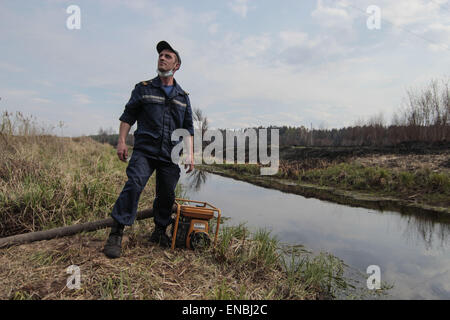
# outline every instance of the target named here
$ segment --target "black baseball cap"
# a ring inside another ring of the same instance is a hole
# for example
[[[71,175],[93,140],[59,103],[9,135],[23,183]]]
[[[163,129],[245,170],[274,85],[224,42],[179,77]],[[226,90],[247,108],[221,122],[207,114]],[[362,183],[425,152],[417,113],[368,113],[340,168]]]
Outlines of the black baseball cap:
[[[157,51],[159,55],[163,50],[167,49],[167,50],[171,51],[176,54],[178,61],[181,65],[181,59],[179,54],[176,50],[172,48],[168,42],[164,41],[160,41],[157,45]]]

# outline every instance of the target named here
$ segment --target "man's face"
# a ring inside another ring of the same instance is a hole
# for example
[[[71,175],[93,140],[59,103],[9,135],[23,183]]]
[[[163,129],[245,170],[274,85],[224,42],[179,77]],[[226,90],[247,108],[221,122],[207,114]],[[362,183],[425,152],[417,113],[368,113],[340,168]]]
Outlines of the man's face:
[[[164,72],[169,71],[173,69],[174,71],[178,70],[180,65],[178,62],[176,54],[170,51],[165,49],[159,54],[158,65],[158,70],[162,72]]]

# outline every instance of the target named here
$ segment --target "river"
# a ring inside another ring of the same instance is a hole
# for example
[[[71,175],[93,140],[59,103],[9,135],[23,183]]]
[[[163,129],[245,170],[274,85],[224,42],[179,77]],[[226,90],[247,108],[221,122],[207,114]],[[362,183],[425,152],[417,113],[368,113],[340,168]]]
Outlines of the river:
[[[235,225],[245,221],[250,229],[266,228],[282,242],[293,244],[300,244],[315,252],[326,251],[343,260],[350,268],[358,270],[369,277],[366,273],[368,266],[375,265],[379,267],[382,281],[393,284],[393,288],[389,290],[388,299],[450,299],[450,242],[449,237],[450,223],[448,218],[419,214],[403,214],[396,212],[381,211],[347,206],[257,186],[244,182],[201,171],[196,170],[188,175],[182,173],[180,180],[186,197],[193,200],[206,201],[221,209],[223,217],[228,217],[227,224]]]

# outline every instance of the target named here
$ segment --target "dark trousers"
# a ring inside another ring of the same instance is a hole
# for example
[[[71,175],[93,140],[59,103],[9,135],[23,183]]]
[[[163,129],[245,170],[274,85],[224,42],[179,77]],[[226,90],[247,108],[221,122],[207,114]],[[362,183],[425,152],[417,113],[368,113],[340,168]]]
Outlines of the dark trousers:
[[[153,159],[136,150],[133,153],[126,170],[128,179],[114,206],[111,216],[120,223],[129,226],[133,224],[136,216],[140,195],[152,173],[156,170],[156,196],[153,205],[155,224],[165,227],[170,224],[171,215],[175,197],[175,188],[180,176],[180,169],[178,165]]]

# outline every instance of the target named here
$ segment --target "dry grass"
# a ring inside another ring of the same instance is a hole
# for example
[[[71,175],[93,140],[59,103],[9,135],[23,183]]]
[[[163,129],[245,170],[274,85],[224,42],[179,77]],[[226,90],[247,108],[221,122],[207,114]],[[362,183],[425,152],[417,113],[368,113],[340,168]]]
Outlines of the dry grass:
[[[299,264],[290,265],[286,264],[277,241],[264,231],[259,231],[252,235],[242,226],[223,228],[217,248],[199,252],[179,249],[172,251],[155,246],[146,239],[154,227],[152,220],[142,220],[125,229],[122,258],[113,260],[106,258],[102,251],[109,230],[102,230],[92,233],[22,245],[0,250],[0,299],[310,299],[333,298],[335,288],[341,286],[341,262],[329,255],[320,261],[303,254]],[[48,134],[34,127],[32,121],[19,114],[15,122],[11,120],[11,114],[2,115],[0,126],[0,147],[4,151],[0,167],[0,236],[45,229],[108,217],[126,179],[125,171],[126,165],[118,160],[114,149],[109,145],[98,143],[88,138],[61,138]],[[70,265],[77,265],[81,272],[81,289],[70,290],[66,285],[69,275],[65,272]],[[140,198],[139,210],[151,207],[154,197],[154,178],[152,176]]]
[[[73,138],[63,138],[48,134],[42,135],[14,135],[5,129],[0,134],[0,147],[3,151],[3,156],[0,162],[0,236],[4,236],[68,225],[78,222],[84,222],[107,218],[127,178],[125,174],[126,164],[118,160],[114,148],[107,144],[100,144],[87,137]],[[141,196],[140,209],[151,207],[154,196],[154,177],[152,177]],[[13,119],[4,115],[0,128],[18,127],[23,128],[29,121],[19,118],[25,124],[21,126],[15,125]],[[29,128],[23,132],[34,132],[39,130]]]
[[[189,299],[204,298],[211,284],[210,278],[216,276],[217,270],[200,261],[202,257],[196,256],[194,252],[178,250],[174,253],[151,245],[141,237],[125,239],[123,257],[116,260],[111,260],[105,257],[101,251],[104,243],[104,238],[78,235],[73,237],[40,242],[9,249],[1,253],[0,260],[2,265],[0,272],[2,281],[0,299]],[[74,264],[81,268],[81,288],[77,290],[67,289],[66,282],[69,276],[66,272],[66,267]]]
[[[411,172],[428,169],[433,172],[436,172],[450,174],[450,152],[439,154],[433,154],[419,155],[415,154],[405,155],[376,155],[354,158],[350,160],[353,161],[357,164],[360,164],[366,167],[379,166],[377,167],[386,168],[399,171],[407,171]]]
[[[267,264],[260,254],[243,256],[243,252],[255,252],[261,249],[262,242],[232,238],[229,244],[226,255],[212,248],[203,252],[180,249],[173,250],[163,249],[150,243],[146,238],[148,234],[148,223],[138,223],[132,228],[127,230],[123,245],[123,254],[121,258],[112,260],[105,257],[102,250],[107,235],[105,231],[99,231],[94,234],[83,234],[64,238],[38,242],[0,250],[0,299],[42,299],[46,300],[83,299],[192,299],[196,300],[215,299],[309,299],[332,298],[321,283],[325,284],[322,274],[328,274],[330,270],[320,264],[314,264],[320,270],[312,275],[305,275],[312,270],[292,273],[293,267],[289,273],[283,268],[278,256],[275,264]],[[76,265],[80,268],[81,278],[81,289],[69,289],[66,285],[69,274],[65,271],[69,265]]]

